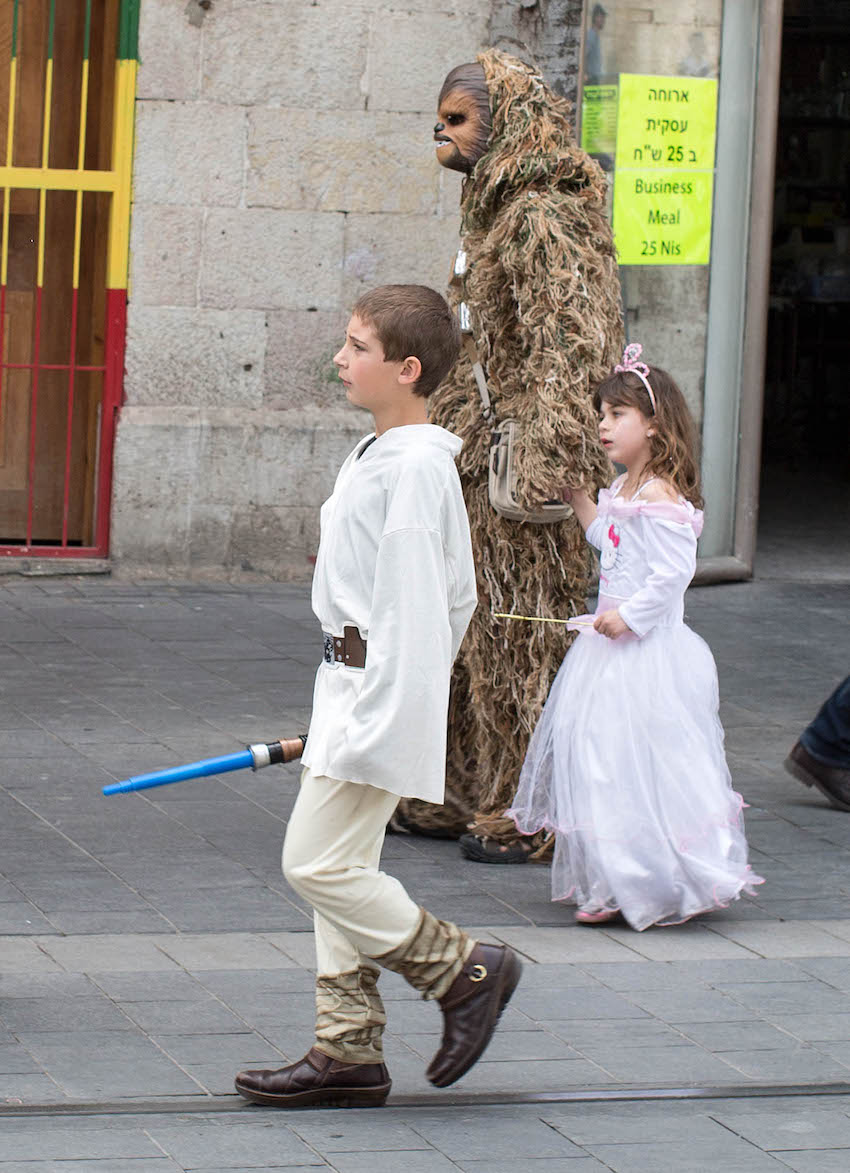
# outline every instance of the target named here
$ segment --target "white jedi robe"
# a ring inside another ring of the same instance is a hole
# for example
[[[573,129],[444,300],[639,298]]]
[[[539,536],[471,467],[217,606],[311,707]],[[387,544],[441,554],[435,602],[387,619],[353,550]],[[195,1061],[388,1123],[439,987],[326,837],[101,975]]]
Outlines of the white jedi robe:
[[[313,580],[312,605],[325,633],[341,637],[345,626],[355,625],[368,644],[365,670],[323,662],[317,671],[311,722],[303,761],[313,774],[373,786],[400,796],[441,803],[444,797],[447,714],[451,668],[477,601],[475,574],[467,515],[455,462],[462,440],[434,424],[392,427],[364,449],[365,437],[344,461],[332,494],[321,509],[321,538]]]

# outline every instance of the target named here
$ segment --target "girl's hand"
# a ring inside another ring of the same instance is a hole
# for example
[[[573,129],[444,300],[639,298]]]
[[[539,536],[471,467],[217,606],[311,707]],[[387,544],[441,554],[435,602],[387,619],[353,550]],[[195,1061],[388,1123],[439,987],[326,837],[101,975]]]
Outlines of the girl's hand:
[[[630,629],[623,619],[617,609],[611,609],[600,614],[596,619],[593,626],[596,631],[610,639],[615,639],[624,634],[628,633]]]

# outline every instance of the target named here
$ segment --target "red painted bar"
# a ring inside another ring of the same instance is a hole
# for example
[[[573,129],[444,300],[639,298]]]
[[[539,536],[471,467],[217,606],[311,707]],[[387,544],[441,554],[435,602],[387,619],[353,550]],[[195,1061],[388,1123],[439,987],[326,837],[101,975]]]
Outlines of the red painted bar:
[[[108,549],[115,424],[118,410],[123,400],[123,384],[127,311],[127,289],[107,289],[105,347],[107,362],[103,391],[101,419],[101,455],[96,496],[97,526],[95,542],[97,550],[104,557]]]
[[[37,403],[40,344],[43,287],[39,285],[36,289],[36,303],[35,310],[32,376],[29,429],[29,451],[27,497],[26,542],[28,546],[32,543],[32,532],[34,505]]]
[[[75,380],[75,363],[77,339],[78,304],[78,289],[74,288],[72,294],[70,361],[68,384],[68,402],[67,411],[65,465],[63,494],[61,546],[65,548],[68,544],[68,525],[72,447],[72,435]]]

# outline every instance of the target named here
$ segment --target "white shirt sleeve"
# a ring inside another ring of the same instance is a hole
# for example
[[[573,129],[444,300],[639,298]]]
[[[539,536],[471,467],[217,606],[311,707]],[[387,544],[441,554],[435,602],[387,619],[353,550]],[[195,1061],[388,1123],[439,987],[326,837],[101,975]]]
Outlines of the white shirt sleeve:
[[[368,778],[382,757],[382,747],[408,746],[405,768],[415,776],[422,760],[445,753],[449,684],[455,642],[458,646],[463,633],[452,629],[446,565],[441,533],[431,529],[395,530],[382,536],[378,550],[363,683],[344,734],[344,744],[336,760],[341,778]]]
[[[631,630],[639,637],[645,636],[670,611],[675,598],[683,596],[695,572],[697,540],[693,526],[662,519],[651,519],[644,517],[640,520],[644,526],[647,540],[646,551],[650,572],[645,584],[618,608],[621,616]]]

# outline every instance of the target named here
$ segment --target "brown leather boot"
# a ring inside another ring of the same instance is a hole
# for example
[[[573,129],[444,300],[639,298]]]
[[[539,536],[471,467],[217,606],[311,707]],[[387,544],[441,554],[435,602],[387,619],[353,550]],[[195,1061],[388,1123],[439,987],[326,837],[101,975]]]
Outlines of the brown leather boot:
[[[827,799],[833,808],[844,811],[850,811],[850,769],[829,766],[813,758],[798,740],[793,747],[784,763],[785,770],[809,787],[816,787]]]
[[[490,1041],[500,1017],[518,983],[522,968],[519,958],[507,947],[477,943],[449,989],[438,1001],[443,1013],[444,1023],[441,1045],[426,1072],[428,1080],[437,1087],[448,1087],[462,1077],[480,1058]]]
[[[392,1083],[384,1063],[348,1063],[333,1059],[314,1047],[300,1061],[278,1070],[245,1070],[236,1075],[235,1085],[238,1092],[251,1102],[283,1108],[314,1106],[349,1108],[380,1107],[386,1102]]]

